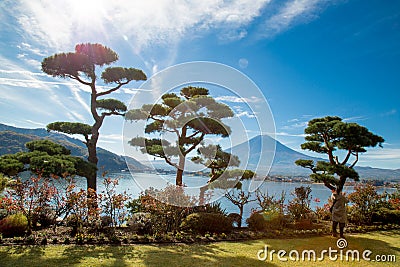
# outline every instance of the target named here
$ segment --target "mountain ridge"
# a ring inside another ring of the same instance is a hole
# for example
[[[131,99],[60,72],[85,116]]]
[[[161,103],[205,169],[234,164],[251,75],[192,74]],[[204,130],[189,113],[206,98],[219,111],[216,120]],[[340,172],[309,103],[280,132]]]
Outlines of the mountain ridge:
[[[64,146],[71,151],[71,155],[81,157],[86,159],[88,155],[86,147],[80,139],[73,138],[61,133],[49,132],[45,129],[41,128],[32,129],[26,128],[20,128],[3,124],[0,123],[0,155],[7,154],[13,154],[22,151],[26,151],[25,144],[27,142],[40,139],[49,139]],[[128,162],[130,169],[139,171],[148,169],[149,168],[130,156],[129,157],[118,155],[100,147],[98,147],[97,152],[99,160],[98,165],[100,171],[103,170],[111,172],[117,172],[128,169],[127,162]]]
[[[268,135],[259,135],[250,139],[248,142],[244,142],[229,149],[231,151],[236,155],[243,155],[247,153],[247,143],[249,144],[250,155],[248,163],[248,166],[255,167],[258,161],[261,151],[261,144],[266,144],[265,148],[271,147],[271,142],[275,142],[275,153],[274,158],[270,172],[270,175],[281,175],[304,176],[308,176],[311,172],[310,170],[297,166],[294,162],[299,159],[306,159],[315,161],[328,160],[326,159],[309,156],[294,150],[284,145],[275,139],[274,139]],[[385,179],[400,180],[400,169],[385,169],[370,167],[356,166],[355,169],[363,179],[376,179],[380,180]],[[267,153],[269,152],[264,150],[263,153]]]
[[[302,176],[309,176],[310,170],[297,166],[294,162],[298,159],[308,159],[316,161],[325,159],[309,156],[294,150],[284,145],[275,139],[267,135],[260,135],[252,138],[248,141],[244,142],[226,150],[236,155],[249,155],[247,162],[242,162],[242,168],[255,169],[257,165],[261,151],[261,144],[263,144],[263,153],[272,153],[273,146],[275,146],[275,153],[271,169],[269,175]],[[87,151],[85,146],[81,140],[60,133],[50,132],[42,128],[31,129],[27,128],[20,128],[3,124],[0,123],[0,155],[14,153],[26,150],[24,144],[33,140],[47,138],[65,146],[70,149],[72,155],[87,158]],[[131,157],[121,156],[102,148],[98,147],[99,169],[114,172],[128,169],[127,162],[128,162],[130,169],[139,171],[151,169],[146,162],[142,162]],[[359,173],[361,178],[367,179],[394,180],[400,181],[400,169],[384,169],[372,167],[364,167],[356,166],[355,170]],[[164,166],[160,164],[160,168]]]

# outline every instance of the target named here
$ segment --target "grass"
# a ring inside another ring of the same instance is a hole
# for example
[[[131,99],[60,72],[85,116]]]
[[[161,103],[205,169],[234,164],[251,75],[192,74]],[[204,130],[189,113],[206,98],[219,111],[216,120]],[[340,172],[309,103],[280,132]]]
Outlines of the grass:
[[[279,266],[357,266],[361,264],[365,266],[394,266],[399,263],[389,262],[385,263],[379,262],[369,262],[361,260],[361,262],[331,261],[326,254],[323,261],[295,261],[279,262],[275,252],[273,260],[259,261],[256,253],[267,245],[269,251],[282,249],[289,253],[292,249],[300,252],[304,250],[315,249],[319,258],[322,249],[337,249],[336,239],[328,236],[317,237],[286,239],[272,239],[254,240],[242,242],[225,242],[202,244],[144,245],[120,246],[87,246],[65,245],[31,246],[0,246],[0,266],[4,267],[9,266],[55,266],[59,267],[64,266],[203,266]],[[347,237],[348,245],[347,249],[363,251],[368,249],[374,253],[369,256],[372,260],[377,255],[395,255],[400,262],[400,230],[392,230],[353,235]]]

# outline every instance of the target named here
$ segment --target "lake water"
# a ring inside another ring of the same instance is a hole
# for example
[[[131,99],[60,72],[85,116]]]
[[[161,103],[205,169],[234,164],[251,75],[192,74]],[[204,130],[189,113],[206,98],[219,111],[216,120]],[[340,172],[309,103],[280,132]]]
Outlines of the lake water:
[[[141,192],[150,187],[159,188],[163,188],[167,184],[175,184],[175,175],[161,175],[149,173],[136,173],[132,174],[128,172],[123,172],[121,173],[112,173],[107,175],[107,177],[114,178],[118,178],[119,184],[117,188],[117,192],[121,192],[125,191],[134,198],[138,197]],[[293,197],[292,193],[296,187],[305,186],[310,186],[312,199],[311,206],[314,210],[318,206],[322,207],[326,203],[332,192],[322,184],[312,184],[296,183],[280,182],[264,181],[260,188],[263,193],[268,192],[269,195],[274,195],[276,199],[280,198],[282,191],[286,192],[286,203],[292,199]],[[198,187],[205,184],[209,177],[197,176],[184,176],[183,181],[190,188]],[[240,210],[224,197],[213,196],[221,203],[228,213],[238,213]],[[250,214],[252,208],[257,208],[257,202],[252,202],[244,207],[244,221]],[[98,192],[104,191],[103,178],[99,177],[97,182],[98,186]],[[386,191],[390,193],[395,191],[397,189],[391,188],[379,188],[376,190],[380,193]],[[86,188],[86,180],[83,178],[77,181],[78,185],[83,188]],[[346,186],[343,191],[348,194],[354,191],[352,186]],[[194,195],[198,196],[198,189],[193,189]],[[320,202],[313,201],[318,198]],[[246,186],[246,180],[243,185]]]

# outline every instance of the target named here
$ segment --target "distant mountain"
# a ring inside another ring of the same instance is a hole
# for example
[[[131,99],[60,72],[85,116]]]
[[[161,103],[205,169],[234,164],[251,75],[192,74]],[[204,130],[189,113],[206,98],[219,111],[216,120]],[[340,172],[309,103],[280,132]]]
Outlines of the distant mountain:
[[[307,159],[317,161],[324,160],[324,159],[308,156],[302,153],[292,150],[278,141],[267,135],[259,135],[249,140],[249,142],[245,142],[236,146],[232,147],[229,151],[236,155],[247,155],[250,150],[250,155],[247,168],[254,169],[259,160],[261,153],[261,143],[264,147],[263,149],[264,153],[272,152],[273,146],[276,145],[275,155],[270,173],[272,175],[281,175],[302,176],[311,174],[309,170],[298,166],[293,163],[298,159]],[[361,178],[368,179],[399,180],[400,180],[400,169],[396,170],[365,167],[355,167]],[[245,162],[241,163],[245,165]],[[260,166],[263,166],[261,162]]]
[[[268,157],[267,161],[272,159],[270,157],[274,156],[271,169],[269,174],[276,175],[308,175],[309,171],[301,167],[297,166],[294,162],[299,159],[321,160],[323,159],[311,157],[293,150],[274,139],[268,135],[261,135],[254,137],[247,142],[244,142],[231,148],[229,151],[235,155],[243,155],[241,161],[241,168],[256,169],[257,164],[259,164],[258,169],[266,169],[268,164],[259,161],[262,153]],[[243,156],[249,154],[248,163],[243,158]],[[273,154],[273,149],[275,145],[275,154]]]
[[[45,129],[31,129],[19,128],[2,124],[0,124],[0,155],[7,154],[11,154],[22,151],[26,151],[25,143],[33,140],[42,139],[49,139],[66,147],[70,150],[72,155],[81,157],[86,159],[88,155],[86,147],[81,140],[73,138],[63,134],[53,132],[49,132]],[[127,161],[132,171],[133,170],[146,170],[149,168],[133,158],[117,155],[102,148],[98,148],[97,152],[99,160],[98,165],[99,169],[111,172],[118,172],[122,170],[127,170]]]
[[[311,172],[294,164],[297,159],[310,159],[316,161],[324,159],[308,156],[289,148],[278,141],[267,135],[261,135],[253,138],[246,142],[233,147],[228,151],[243,158],[246,154],[250,156],[246,166],[239,166],[254,170],[261,154],[261,148],[265,154],[271,154],[275,145],[276,148],[270,175],[308,176]],[[26,151],[25,143],[33,140],[42,139],[49,139],[66,147],[70,150],[72,155],[87,158],[87,151],[85,146],[81,140],[62,134],[53,132],[48,132],[44,129],[29,129],[21,128],[0,124],[0,155],[7,154],[12,154],[21,151]],[[117,155],[102,148],[98,148],[99,166],[100,170],[106,170],[112,172],[118,172],[122,170],[127,170],[127,162],[131,170],[135,170],[139,171],[157,168],[169,170],[173,168],[168,165],[162,160],[157,160],[142,163],[133,158]],[[361,178],[368,179],[393,180],[400,181],[400,169],[395,170],[366,167],[355,167]],[[260,167],[262,168],[268,165],[261,162]],[[242,165],[246,164],[242,158]],[[263,143],[263,148],[260,147]]]

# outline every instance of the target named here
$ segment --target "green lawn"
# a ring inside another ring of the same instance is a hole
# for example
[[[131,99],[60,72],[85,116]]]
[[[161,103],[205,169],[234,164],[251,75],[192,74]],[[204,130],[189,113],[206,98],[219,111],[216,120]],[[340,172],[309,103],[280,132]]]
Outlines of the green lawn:
[[[352,235],[347,236],[348,245],[347,249],[363,251],[369,248],[373,253],[369,256],[372,260],[377,255],[395,255],[397,263],[368,262],[361,260],[361,262],[348,262],[344,260],[331,261],[326,254],[323,262],[301,261],[296,262],[289,260],[285,262],[278,261],[276,252],[272,260],[259,261],[256,253],[267,245],[269,252],[273,249],[277,251],[283,249],[288,253],[292,250],[300,251],[315,249],[318,257],[323,249],[338,249],[336,245],[336,239],[328,236],[290,239],[269,239],[241,242],[226,242],[186,245],[182,244],[166,245],[102,246],[49,245],[44,247],[36,246],[31,247],[23,246],[6,246],[0,247],[0,266],[22,266],[27,267],[44,266],[163,266],[249,266],[337,266],[342,265],[359,266],[362,262],[362,266],[399,266],[400,256],[400,230],[362,234]]]

